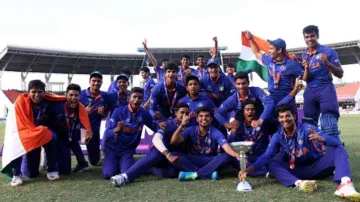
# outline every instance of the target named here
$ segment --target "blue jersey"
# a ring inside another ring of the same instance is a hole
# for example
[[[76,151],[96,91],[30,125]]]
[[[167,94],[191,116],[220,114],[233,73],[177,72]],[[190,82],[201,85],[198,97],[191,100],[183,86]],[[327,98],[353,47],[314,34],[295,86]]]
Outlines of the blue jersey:
[[[119,89],[117,85],[117,80],[114,80],[110,85],[108,89],[108,93],[112,93],[120,91],[119,90]]]
[[[151,77],[149,76],[144,83],[142,87],[144,90],[144,95],[143,104],[145,104],[148,100],[150,97],[152,88],[155,86],[155,83]]]
[[[190,154],[194,155],[209,156],[214,156],[218,154],[218,145],[222,146],[227,143],[227,141],[223,134],[217,129],[213,126],[210,126],[205,136],[202,136],[200,132],[199,127],[198,125],[194,126],[191,126],[186,128],[181,134],[184,140]]]
[[[162,67],[159,65],[155,67],[155,69],[157,77],[157,83],[161,83],[164,82],[165,78],[165,75],[164,68],[160,68]]]
[[[109,123],[104,134],[105,142],[105,150],[108,149],[115,151],[120,152],[130,149],[135,150],[139,143],[141,139],[141,135],[143,126],[145,125],[154,130],[153,123],[153,119],[148,111],[140,107],[137,112],[132,112],[129,106],[124,106],[122,107],[116,108],[112,115]],[[123,121],[125,125],[123,129],[117,134],[117,137],[115,137],[114,129],[117,125],[119,121]]]
[[[34,122],[36,126],[45,125],[46,125],[48,117],[53,115],[48,113],[47,112],[48,106],[50,103],[49,101],[43,100],[42,100],[39,105],[36,105],[32,104],[32,110],[33,114]]]
[[[151,97],[150,110],[151,115],[154,116],[156,112],[160,112],[162,116],[163,120],[164,119],[174,118],[174,108],[180,99],[185,96],[186,92],[185,88],[181,85],[182,84],[176,83],[176,85],[175,90],[172,92],[168,90],[165,84],[165,82],[161,82],[161,83],[156,84],[152,91]]]
[[[209,76],[208,69],[206,68],[201,69],[197,68],[194,72],[193,75],[198,76],[199,80],[201,80],[201,79],[206,77],[208,74]]]
[[[185,85],[186,73],[187,69],[190,69],[191,71],[191,75],[194,75],[196,72],[196,70],[192,68],[188,67],[185,71],[183,71],[181,66],[180,65],[179,70],[177,74],[177,80],[178,80],[180,84]]]
[[[218,107],[220,106],[222,102],[236,91],[233,84],[224,73],[219,73],[219,77],[214,81],[214,80],[210,78],[210,75],[208,75],[200,81],[201,85],[201,86],[204,90],[204,91],[211,100],[213,100],[214,104]]]
[[[289,137],[285,135],[284,128],[282,127],[273,135],[266,151],[253,165],[256,169],[260,168],[264,166],[271,161],[272,157],[281,150],[283,152],[288,155],[288,160],[294,157],[294,165],[308,165],[312,163],[324,155],[323,150],[325,145],[319,142],[310,141],[308,136],[312,133],[309,131],[309,127],[313,128],[319,135],[325,138],[326,142],[326,146],[340,146],[341,144],[336,137],[330,136],[320,130],[312,125],[305,123],[297,123],[297,128],[295,132],[293,137]]]
[[[120,91],[109,94],[108,94],[110,105],[111,112],[112,111],[115,109],[115,108],[123,106],[127,106],[129,102],[130,96],[130,91],[127,90],[125,94],[123,95],[120,94]]]
[[[283,61],[279,63],[275,61],[272,57],[267,54],[262,54],[262,63],[267,66],[268,74],[268,89],[270,93],[270,96],[285,96],[291,92],[295,84],[295,82],[296,78],[300,76],[302,72],[302,66],[295,60],[289,58],[285,56]],[[275,81],[279,82],[278,83],[278,87],[276,89],[274,86]]]
[[[188,96],[188,95],[184,97],[179,100],[179,103],[185,102],[186,103],[189,105],[190,113],[190,121],[188,126],[196,125],[197,124],[196,119],[196,113],[199,108],[204,107],[205,107],[211,110],[214,110],[216,107],[212,100],[207,97],[207,96],[199,94],[196,98],[193,99]]]
[[[86,89],[81,91],[80,96],[80,101],[85,107],[89,106],[89,105],[93,107],[94,110],[89,114],[89,118],[92,129],[92,132],[97,135],[100,133],[100,129],[101,121],[103,117],[99,114],[98,115],[97,108],[103,106],[104,106],[106,112],[107,111],[111,109],[111,103],[110,101],[107,93],[101,91],[99,95],[96,97],[92,97],[90,93],[89,89]]]
[[[234,83],[234,75],[227,75],[227,76],[232,83]]]
[[[249,87],[248,90],[248,97],[245,99],[250,99],[256,102],[256,107],[257,117],[259,117],[263,120],[265,120],[271,117],[271,113],[274,107],[274,102],[261,88],[255,87]],[[235,113],[239,112],[242,108],[242,103],[246,100],[241,100],[239,94],[240,93],[235,93],[224,101],[218,109],[216,110],[215,115],[216,120],[222,125],[230,121],[226,119],[228,113],[234,111]]]
[[[302,56],[303,60],[307,60],[310,70],[310,74],[308,78],[306,87],[310,87],[312,88],[321,86],[327,84],[332,84],[332,75],[325,64],[323,63],[319,57],[319,54],[325,54],[327,57],[329,62],[335,66],[337,67],[341,66],[338,56],[335,50],[334,49],[327,46],[321,45],[319,44],[317,49],[315,53],[310,55],[306,49],[302,54]]]
[[[170,141],[174,133],[178,127],[179,125],[176,118],[172,119],[167,121],[167,127],[166,131],[160,129],[155,133],[158,133],[163,136],[163,142],[165,146],[169,151],[174,152],[180,152],[184,153],[185,152],[183,144],[175,145],[170,144]]]
[[[268,145],[271,137],[271,133],[268,129],[268,123],[266,120],[259,131],[249,125],[247,125],[244,123],[240,123],[240,125],[238,129],[237,130],[236,134],[230,134],[228,138],[229,143],[230,142],[245,141],[249,141],[254,142],[248,154],[252,156],[259,156],[263,154],[265,152]]]

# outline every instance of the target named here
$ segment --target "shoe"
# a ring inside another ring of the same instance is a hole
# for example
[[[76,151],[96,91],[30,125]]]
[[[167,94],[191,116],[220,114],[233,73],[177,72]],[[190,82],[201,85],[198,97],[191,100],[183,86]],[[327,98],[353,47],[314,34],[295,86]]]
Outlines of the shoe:
[[[59,175],[60,174],[56,171],[52,172],[48,172],[47,174],[47,177],[49,181],[55,181],[60,179]]]
[[[87,164],[81,165],[78,164],[73,170],[73,173],[80,173],[80,172],[89,170],[89,166],[87,162],[85,163]]]
[[[335,195],[339,196],[339,197],[348,199],[352,201],[360,201],[360,193],[357,192],[354,187],[353,183],[350,181],[346,182],[348,183],[340,184],[335,192]]]
[[[217,180],[218,178],[218,172],[216,171],[214,171],[211,176],[212,181],[213,180]]]
[[[125,186],[127,180],[126,180],[125,176],[124,176],[120,174],[121,175],[116,175],[112,177],[111,176],[111,180],[110,178],[112,186],[116,187]]]
[[[241,181],[243,182],[238,182],[236,185],[236,191],[244,192],[251,191],[252,191],[252,186],[249,182],[245,181]]]
[[[302,191],[305,192],[312,192],[316,190],[317,188],[317,186],[316,181],[304,180],[302,180],[299,185],[296,186],[297,189]]]
[[[195,172],[187,172],[181,171],[180,170],[179,175],[178,177],[179,181],[183,181],[194,180],[197,178],[197,173]]]
[[[22,185],[23,183],[21,176],[21,175],[17,176],[13,176],[11,183],[11,186],[14,187]]]

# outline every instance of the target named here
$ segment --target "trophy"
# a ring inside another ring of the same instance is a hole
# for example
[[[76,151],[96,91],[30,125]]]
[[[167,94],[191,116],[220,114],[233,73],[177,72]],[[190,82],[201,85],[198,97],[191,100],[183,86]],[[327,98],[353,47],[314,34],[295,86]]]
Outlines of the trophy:
[[[247,172],[246,171],[246,162],[247,162],[246,158],[247,158],[245,153],[249,151],[254,143],[255,142],[245,141],[238,141],[240,142],[236,142],[230,143],[230,145],[234,151],[239,152],[240,154],[240,168],[243,173]],[[241,192],[252,191],[252,187],[244,178],[242,181],[238,182],[238,183],[236,186],[236,190]]]

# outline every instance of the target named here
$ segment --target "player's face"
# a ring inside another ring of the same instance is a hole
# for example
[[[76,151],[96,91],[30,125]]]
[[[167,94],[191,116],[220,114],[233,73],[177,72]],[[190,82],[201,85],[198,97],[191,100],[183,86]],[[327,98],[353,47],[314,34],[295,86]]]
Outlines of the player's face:
[[[66,95],[67,103],[67,105],[71,108],[76,108],[79,102],[80,96],[80,92],[76,90],[69,90]]]
[[[90,88],[97,91],[100,90],[102,83],[102,79],[98,77],[92,77],[90,80],[89,85],[90,83]]]
[[[318,39],[317,35],[314,33],[304,33],[304,39],[307,46],[311,48],[316,47],[318,43],[317,39],[318,41]]]
[[[29,94],[29,96],[31,100],[34,104],[39,104],[43,98],[45,94],[45,91],[41,89],[33,88],[34,89],[30,89]]]
[[[237,90],[240,94],[244,95],[248,93],[248,89],[249,83],[247,79],[237,79],[235,82],[235,86]]]
[[[130,97],[129,102],[131,107],[135,110],[137,110],[140,106],[143,101],[143,93],[135,92],[131,94]]]
[[[200,58],[197,58],[196,62],[198,66],[203,67],[205,64],[205,59],[202,57],[198,57]]]
[[[181,61],[182,66],[185,67],[189,66],[189,59],[184,57],[183,57]]]
[[[189,108],[184,107],[182,108],[181,108],[177,111],[175,113],[176,118],[178,121],[182,121],[184,115],[185,115],[189,116],[190,112]]]
[[[171,81],[175,81],[176,79],[176,74],[177,74],[175,70],[172,70],[168,69],[167,71],[166,69],[165,76],[165,77]]]
[[[226,71],[228,75],[229,73],[231,76],[234,72],[234,68],[232,67],[227,67]]]
[[[274,46],[272,45],[270,45],[269,48],[268,54],[273,58],[277,58],[279,55],[281,51],[281,49],[276,50],[278,49]]]
[[[215,64],[211,64],[208,69],[210,76],[213,78],[217,77],[219,74],[219,67]]]
[[[251,104],[249,104],[244,107],[243,115],[245,119],[249,122],[250,122],[256,118],[255,116],[256,112],[255,105]]]
[[[170,61],[163,61],[162,66],[165,67],[169,62]]]
[[[128,86],[128,82],[126,80],[120,79],[117,81],[117,87],[118,87],[120,92],[125,92],[127,90]]]
[[[147,79],[149,75],[150,74],[144,71],[141,71],[140,73],[142,78],[145,79]]]
[[[291,127],[295,124],[294,117],[290,111],[287,111],[283,112],[279,112],[278,115],[278,119],[281,125],[286,129]]]
[[[186,89],[189,93],[190,95],[194,95],[194,96],[198,95],[200,90],[200,86],[198,82],[195,80],[190,80],[187,84]]]
[[[199,125],[203,127],[207,127],[211,125],[212,119],[211,114],[208,112],[200,112],[197,116],[197,121]]]

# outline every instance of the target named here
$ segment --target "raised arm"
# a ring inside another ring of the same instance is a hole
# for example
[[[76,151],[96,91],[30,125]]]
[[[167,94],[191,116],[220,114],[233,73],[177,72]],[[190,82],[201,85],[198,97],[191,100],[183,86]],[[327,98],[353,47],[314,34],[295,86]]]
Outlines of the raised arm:
[[[245,35],[249,41],[250,43],[251,49],[252,51],[259,60],[262,60],[262,54],[259,49],[255,42],[253,41],[251,32],[249,31],[245,31]]]
[[[173,135],[170,141],[170,144],[177,145],[183,142],[184,142],[184,137],[182,136],[182,132],[183,132],[186,126],[189,122],[190,118],[188,115],[184,115],[182,121],[182,122],[176,130]],[[183,134],[186,136],[189,134],[185,134]],[[184,132],[186,133],[186,131]]]
[[[156,68],[158,64],[157,61],[153,55],[149,50],[147,46],[147,39],[144,39],[144,41],[142,43],[145,51],[147,55],[152,63],[154,67],[154,71],[156,71]]]

